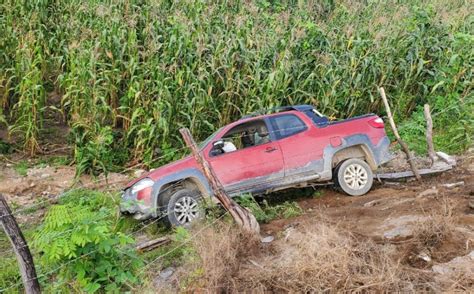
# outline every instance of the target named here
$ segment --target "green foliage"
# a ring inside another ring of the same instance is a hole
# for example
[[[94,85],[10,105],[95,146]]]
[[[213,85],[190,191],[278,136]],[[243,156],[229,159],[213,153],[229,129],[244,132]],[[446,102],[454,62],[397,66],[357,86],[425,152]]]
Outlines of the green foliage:
[[[0,288],[3,293],[13,294],[14,293],[21,293],[25,292],[24,290],[20,272],[18,265],[18,262],[15,256],[15,253],[12,249],[11,243],[6,234],[0,234],[0,250],[1,254],[0,271]],[[35,231],[35,225],[31,224],[20,224],[20,227],[24,236],[27,241],[31,240],[32,236]],[[14,210],[16,205],[11,205],[10,209]],[[38,272],[38,264],[36,264],[36,268]],[[3,291],[4,289],[9,289],[5,291]]]
[[[190,245],[186,246],[186,245],[189,241],[191,236],[190,235],[189,231],[183,227],[176,227],[173,236],[173,241],[175,244],[174,249],[175,247],[175,256],[178,257],[186,258],[191,256],[195,253],[193,248]]]
[[[113,155],[111,151],[111,147],[113,143],[112,131],[110,127],[101,127],[99,124],[95,123],[90,126],[85,124],[75,124],[73,135],[75,137],[76,147],[74,154],[74,158],[76,165],[76,175],[79,175],[83,173],[92,173],[96,175],[103,173],[107,174],[113,162]]]
[[[283,217],[284,218],[290,218],[298,216],[302,214],[303,212],[302,208],[295,202],[294,202],[287,201],[282,204],[273,206],[269,206],[265,203],[266,207],[267,215],[271,216],[273,218]]]
[[[471,77],[474,70],[465,68],[466,63],[471,64],[474,56],[471,49],[474,45],[474,36],[469,34],[457,33],[438,41],[434,48],[443,49],[443,56],[438,56],[438,61],[430,71],[430,75],[425,84],[426,98],[419,101],[430,104],[434,123],[435,137],[434,136],[435,149],[455,153],[468,148],[473,143],[474,131],[474,96],[472,92],[472,80],[464,79],[464,73]],[[423,112],[423,108],[421,104],[414,109],[408,121],[401,122],[400,129],[401,136],[405,139],[412,149],[419,153],[426,153],[426,145],[424,140],[426,125]],[[438,34],[430,30],[430,34]]]
[[[71,161],[71,159],[67,156],[51,156],[47,157],[41,157],[36,164],[36,166],[43,167],[48,166],[48,165],[54,167],[68,165]]]
[[[12,255],[7,257],[8,256],[2,256],[2,261],[0,265],[0,289],[8,288],[15,284],[20,283],[20,286],[11,288],[9,293],[16,293],[21,292],[22,285],[21,282],[21,276],[18,268],[18,264],[16,258],[12,252]],[[6,243],[9,244],[9,240],[5,240]],[[7,250],[11,249],[10,246]]]
[[[423,107],[419,106],[412,116],[410,120],[404,122],[399,125],[399,132],[402,138],[409,144],[410,150],[414,151],[419,154],[424,154],[427,150],[427,145],[425,141],[425,135],[426,129],[425,120],[423,112]]]
[[[28,162],[26,160],[22,160],[15,164],[14,167],[15,171],[22,176],[26,176],[29,166]]]
[[[13,149],[12,145],[0,139],[0,154],[8,154],[12,152],[13,150]]]
[[[189,243],[191,236],[190,231],[183,227],[175,228],[171,237],[172,242],[168,245],[162,246],[150,252],[146,253],[146,259],[150,262],[157,262],[159,259],[159,265],[164,268],[171,266],[177,266],[181,264],[185,261],[191,261],[196,258],[197,258],[195,250],[190,242]]]
[[[263,222],[265,223],[277,218],[288,218],[295,217],[301,215],[303,211],[299,205],[295,202],[289,201],[285,201],[284,203],[275,205],[269,205],[264,199],[262,207],[251,195],[243,195],[239,197],[238,196],[237,200],[239,204],[249,209],[254,215],[259,222]]]
[[[266,211],[259,205],[251,195],[243,195],[237,198],[236,197],[237,202],[242,206],[248,208],[259,222],[267,222],[274,218],[270,217],[272,216],[267,215]]]
[[[35,38],[34,33],[28,33],[24,38],[25,44],[16,52],[15,60],[16,60],[14,72],[15,77],[18,82],[15,91],[19,101],[15,104],[13,109],[16,115],[16,118],[10,129],[11,134],[20,134],[24,142],[24,149],[33,155],[40,149],[38,138],[43,122],[43,114],[46,101],[42,74],[43,58],[42,47]]]
[[[182,155],[174,149],[183,146],[178,130],[184,126],[189,127],[196,138],[201,139],[222,125],[239,118],[242,114],[273,106],[303,103],[312,104],[327,115],[342,118],[368,112],[385,113],[376,87],[384,86],[396,117],[404,126],[404,133],[412,147],[422,146],[417,141],[422,125],[419,107],[426,103],[432,105],[437,148],[458,153],[471,144],[472,133],[473,27],[474,22],[467,1],[416,0],[412,1],[284,1],[180,1],[176,2],[141,0],[103,2],[95,0],[73,0],[55,4],[52,10],[50,1],[3,1],[0,6],[0,108],[11,126],[11,132],[24,142],[24,149],[32,153],[41,147],[43,115],[50,91],[62,94],[61,104],[54,102],[71,129],[75,163],[79,166],[77,172],[99,173],[108,171],[125,162],[143,163],[150,168]],[[156,162],[157,156],[166,156],[164,160]],[[114,136],[115,130],[120,130],[121,136]]]
[[[323,190],[316,190],[312,195],[313,198],[318,198],[322,197],[324,193]]]
[[[34,248],[44,251],[39,262],[46,268],[53,269],[63,264],[67,264],[61,271],[55,272],[57,284],[61,284],[68,280],[68,285],[86,292],[95,292],[100,289],[109,292],[116,292],[138,282],[136,275],[138,268],[143,264],[136,254],[131,244],[135,242],[132,238],[114,229],[114,207],[108,196],[101,193],[84,190],[78,190],[70,193],[61,199],[61,203],[51,207],[45,217],[44,222],[35,234],[33,244]]]

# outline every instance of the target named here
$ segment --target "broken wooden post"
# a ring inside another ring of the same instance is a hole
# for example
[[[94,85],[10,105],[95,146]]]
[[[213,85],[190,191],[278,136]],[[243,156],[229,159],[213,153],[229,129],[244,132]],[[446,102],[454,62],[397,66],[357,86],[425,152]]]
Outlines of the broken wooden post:
[[[428,154],[431,160],[431,164],[432,166],[435,162],[437,157],[434,149],[433,140],[433,124],[432,119],[430,113],[430,108],[429,104],[425,104],[424,107],[424,114],[427,124],[426,135],[428,151]]]
[[[407,157],[408,162],[415,177],[418,181],[421,181],[421,177],[415,164],[414,161],[413,157],[411,155],[407,145],[401,138],[399,134],[392,115],[388,101],[386,97],[385,92],[383,87],[380,87],[379,90],[380,93],[385,106],[389,122],[393,132],[397,140],[397,141],[402,148]]]
[[[214,195],[222,205],[232,216],[238,225],[239,225],[246,230],[259,234],[259,225],[254,215],[246,209],[242,207],[229,197],[207,161],[203,157],[200,153],[196,144],[190,132],[187,128],[181,128],[180,131],[186,144],[191,150],[193,156],[201,168],[209,183],[213,191]]]
[[[12,245],[18,262],[21,275],[26,293],[31,294],[41,293],[40,286],[37,277],[32,256],[26,241],[14,217],[11,213],[11,211],[3,195],[0,193],[0,219],[2,226]]]
[[[156,239],[147,241],[143,243],[136,245],[136,250],[140,252],[149,251],[154,249],[158,247],[169,243],[171,240],[169,236],[165,236]]]

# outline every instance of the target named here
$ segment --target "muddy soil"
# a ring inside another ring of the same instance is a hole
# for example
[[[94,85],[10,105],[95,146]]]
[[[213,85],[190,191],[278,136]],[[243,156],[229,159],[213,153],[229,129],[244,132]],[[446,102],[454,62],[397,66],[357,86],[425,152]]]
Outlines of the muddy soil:
[[[30,168],[26,169],[26,175],[20,174],[15,168],[15,161],[8,161],[0,162],[0,193],[4,195],[10,205],[12,210],[23,210],[26,208],[33,208],[33,212],[25,214],[17,214],[17,218],[20,223],[23,223],[31,221],[38,222],[44,214],[43,204],[54,203],[55,199],[66,191],[77,188],[82,188],[119,191],[131,178],[128,174],[110,173],[106,177],[102,175],[95,177],[85,175],[78,178],[75,177],[75,166],[59,166],[37,165],[33,162],[29,162]]]
[[[348,232],[362,241],[370,239],[379,244],[392,244],[395,248],[395,256],[401,263],[418,270],[424,270],[432,274],[439,283],[451,277],[462,277],[474,280],[474,152],[458,159],[458,165],[453,170],[436,176],[424,177],[422,184],[414,181],[406,182],[378,183],[369,194],[358,197],[348,197],[332,189],[323,189],[320,197],[298,200],[299,205],[305,210],[304,214],[296,218],[276,220],[262,226],[262,233],[277,237],[275,243],[280,246],[296,229],[314,226],[319,222],[330,223]],[[441,228],[448,228],[450,232],[440,232]],[[420,235],[427,236],[427,240],[420,240]],[[470,290],[474,290],[474,283]]]

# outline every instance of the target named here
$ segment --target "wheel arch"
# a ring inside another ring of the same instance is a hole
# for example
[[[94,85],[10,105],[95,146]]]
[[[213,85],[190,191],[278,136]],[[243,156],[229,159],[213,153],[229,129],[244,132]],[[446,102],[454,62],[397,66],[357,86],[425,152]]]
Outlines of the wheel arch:
[[[152,190],[154,209],[154,216],[157,217],[160,212],[162,207],[166,205],[167,201],[171,195],[179,189],[184,188],[196,189],[204,196],[212,196],[212,191],[206,178],[199,170],[195,169],[187,169],[164,177],[155,182]]]
[[[339,164],[345,160],[352,158],[360,158],[367,162],[372,170],[374,170],[377,168],[377,164],[372,153],[369,148],[369,147],[364,144],[358,144],[354,145],[348,146],[337,151],[333,154],[331,163],[331,167],[334,168]]]

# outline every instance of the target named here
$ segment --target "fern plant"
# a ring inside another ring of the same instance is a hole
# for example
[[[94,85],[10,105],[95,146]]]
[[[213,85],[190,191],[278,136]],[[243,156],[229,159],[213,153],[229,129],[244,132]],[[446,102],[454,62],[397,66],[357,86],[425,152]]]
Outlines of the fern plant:
[[[100,289],[107,291],[118,291],[138,281],[135,275],[137,268],[141,265],[141,261],[134,252],[133,248],[126,246],[134,242],[133,238],[129,237],[120,232],[115,232],[113,228],[114,223],[111,216],[115,213],[112,208],[105,206],[100,207],[101,200],[104,196],[99,193],[91,193],[87,195],[84,191],[74,195],[69,195],[66,203],[53,206],[48,212],[42,225],[34,236],[33,246],[37,249],[42,251],[41,264],[49,269],[62,268],[52,273],[61,284],[65,282],[76,291],[95,292]],[[81,196],[76,199],[72,196]]]

